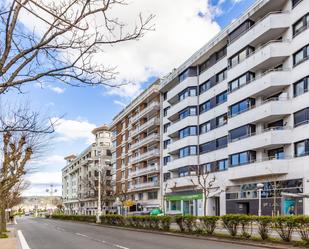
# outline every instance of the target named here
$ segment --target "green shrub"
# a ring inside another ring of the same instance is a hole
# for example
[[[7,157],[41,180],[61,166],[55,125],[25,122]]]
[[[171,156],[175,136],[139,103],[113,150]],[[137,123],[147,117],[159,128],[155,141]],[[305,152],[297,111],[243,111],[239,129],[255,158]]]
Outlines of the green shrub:
[[[223,216],[222,215],[221,219],[225,227],[232,237],[238,236],[237,235],[238,231],[238,227],[240,224],[240,219],[241,215],[235,214],[228,214]]]
[[[253,218],[256,222],[258,226],[258,232],[262,240],[265,240],[269,238],[269,230],[272,224],[273,218],[269,216],[254,216]]]
[[[242,232],[241,236],[247,239],[249,239],[252,235],[252,229],[253,217],[248,215],[240,215],[239,217],[239,221],[241,226],[241,230]]]
[[[124,226],[125,224],[125,220],[123,216],[119,215],[104,215],[100,217],[101,223],[104,224],[109,225]]]
[[[197,217],[190,215],[185,215],[183,220],[183,223],[185,230],[186,231],[190,233],[194,232],[196,227],[196,221]]]
[[[213,235],[214,232],[217,226],[217,221],[221,218],[217,216],[204,216],[206,217],[201,217],[199,218],[201,221],[203,228],[205,231],[207,235]]]
[[[185,232],[184,221],[184,217],[181,215],[176,215],[175,217],[175,221],[179,227],[179,228],[181,232]]]
[[[309,217],[307,216],[295,216],[294,218],[295,226],[298,230],[299,235],[300,233],[301,238],[304,242],[309,243]]]
[[[281,216],[274,218],[274,221],[275,227],[278,233],[282,240],[286,242],[290,242],[291,241],[292,233],[296,226],[295,222],[295,218],[292,216]]]
[[[52,219],[67,220],[75,221],[90,222],[95,223],[96,221],[96,216],[82,215],[65,215],[53,214],[50,216]]]
[[[170,229],[170,227],[172,219],[170,216],[157,216],[157,218],[160,222],[160,229],[164,230],[165,231],[169,231]]]

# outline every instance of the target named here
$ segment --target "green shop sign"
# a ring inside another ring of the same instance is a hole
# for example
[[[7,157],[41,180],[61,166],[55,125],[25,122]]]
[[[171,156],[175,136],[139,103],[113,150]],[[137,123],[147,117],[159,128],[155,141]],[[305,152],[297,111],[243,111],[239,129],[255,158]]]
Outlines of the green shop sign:
[[[197,193],[199,194],[183,195],[172,195],[166,196],[165,200],[166,199],[168,201],[175,201],[184,200],[188,200],[203,199],[203,194],[201,193]]]

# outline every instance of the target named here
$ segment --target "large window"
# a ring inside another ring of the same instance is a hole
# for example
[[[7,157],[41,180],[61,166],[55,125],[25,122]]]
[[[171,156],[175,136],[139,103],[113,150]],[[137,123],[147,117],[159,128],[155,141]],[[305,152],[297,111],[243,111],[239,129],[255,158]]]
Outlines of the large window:
[[[229,137],[230,141],[235,141],[239,140],[243,138],[245,138],[253,134],[255,134],[256,129],[255,125],[244,125],[244,126],[234,129],[230,131],[229,132]]]
[[[295,156],[298,157],[304,156],[309,154],[309,139],[305,140],[295,143]]]
[[[227,76],[227,68],[225,69],[216,75],[216,82],[219,83],[225,80]]]
[[[230,58],[229,59],[229,67],[233,67],[245,60],[250,54],[254,52],[254,48],[249,46],[247,47],[236,54]]]
[[[179,200],[175,201],[171,201],[170,204],[170,210],[173,211],[181,211],[181,201]]]
[[[168,139],[164,141],[163,144],[164,149],[167,149],[167,147],[170,143],[171,145],[171,141],[172,140]]]
[[[148,200],[154,200],[158,199],[158,192],[156,191],[152,191],[154,192],[148,192]]]
[[[305,108],[305,109],[299,111],[295,113],[294,114],[294,125],[295,127],[298,126],[305,124],[307,124],[309,121],[309,108]]]
[[[226,136],[219,138],[203,144],[201,144],[199,148],[201,154],[202,153],[206,153],[219,149],[223,148],[227,146],[227,136]]]
[[[225,91],[216,96],[216,105],[218,105],[227,101],[227,91]]]
[[[171,157],[169,156],[167,156],[163,158],[163,162],[164,166],[168,164],[171,160]]]
[[[232,117],[237,115],[243,112],[252,108],[255,104],[255,99],[249,98],[248,98],[229,107],[229,113]]]
[[[255,161],[256,159],[256,152],[254,151],[246,151],[244,152],[243,152],[235,154],[229,156],[230,160],[230,164],[232,167],[241,165],[248,164]]]
[[[229,91],[231,92],[236,90],[247,84],[255,78],[255,74],[251,72],[247,72],[247,73],[230,82],[229,83]]]
[[[170,106],[169,106],[165,108],[164,108],[163,112],[163,116],[166,117],[167,115],[167,113],[170,108]]]
[[[254,25],[254,21],[250,20],[247,20],[244,22],[236,28],[231,32],[229,33],[228,38],[228,39],[230,43],[237,39],[238,38],[248,30],[250,29],[250,27]]]
[[[309,55],[309,45],[308,45],[304,47],[300,50],[295,53],[294,52],[293,58],[294,62],[294,66],[295,66],[308,59]]]
[[[309,27],[309,14],[306,15],[296,22],[293,26],[293,35],[295,36],[299,34],[305,30]]]
[[[307,77],[306,77],[299,81],[295,83],[294,84],[294,95],[295,97],[303,94],[308,91],[309,77],[309,76]]]
[[[181,82],[185,80],[186,78],[191,77],[197,76],[197,67],[191,67],[187,69],[184,72],[179,75],[179,82]]]
[[[168,128],[171,124],[170,123],[166,123],[165,125],[164,123],[163,129],[164,133],[166,133]]]
[[[220,171],[224,171],[228,169],[228,159],[224,159],[217,161],[208,163],[203,165],[202,166],[203,173],[211,173]]]
[[[273,149],[268,151],[268,156],[270,160],[275,159],[279,160],[280,159],[284,159],[285,157],[284,150],[283,146],[282,148]]]
[[[215,64],[220,60],[226,56],[227,52],[227,48],[226,46],[224,47],[215,53],[211,55],[208,59],[199,66],[200,72],[201,73]]]
[[[199,86],[199,92],[200,94],[210,89],[211,88],[211,84],[210,80],[209,80],[205,82]]]
[[[197,91],[196,87],[192,87],[185,89],[185,90],[178,94],[178,98],[180,102],[181,101],[190,96],[195,96],[197,95]]]
[[[292,2],[292,8],[293,8],[301,2],[303,0],[291,0]]]
[[[197,153],[197,147],[195,146],[187,146],[189,147],[181,148],[179,151],[179,158],[188,157],[186,156],[196,155]]]
[[[197,115],[197,108],[195,107],[189,107],[179,112],[179,118],[180,120],[185,118],[189,116],[193,116]]]
[[[200,134],[206,133],[210,131],[226,124],[227,122],[227,113],[224,114],[208,121],[200,125],[199,130],[200,130]]]
[[[187,127],[179,131],[179,137],[180,139],[184,138],[188,136],[193,136],[197,135],[197,126],[189,126],[191,127]]]
[[[200,134],[206,133],[210,131],[211,129],[211,122],[209,121],[201,125],[200,126]]]

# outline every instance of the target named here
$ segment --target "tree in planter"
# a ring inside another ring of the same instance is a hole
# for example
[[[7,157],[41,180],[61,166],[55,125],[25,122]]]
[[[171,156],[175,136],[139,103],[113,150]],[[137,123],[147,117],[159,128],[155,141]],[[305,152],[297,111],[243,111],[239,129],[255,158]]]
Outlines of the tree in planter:
[[[267,240],[269,237],[269,230],[272,224],[273,218],[269,216],[261,216],[259,217],[257,216],[253,219],[257,222],[258,226],[258,230],[259,234],[260,235],[262,240]]]
[[[155,16],[151,15],[145,18],[140,14],[137,18],[136,24],[132,27],[121,20],[122,16],[118,16],[114,9],[123,9],[126,5],[125,0],[83,0],[50,1],[38,0],[14,0],[0,2],[0,30],[1,34],[0,41],[0,95],[12,89],[22,90],[22,86],[30,83],[55,82],[76,86],[95,85],[102,85],[115,86],[111,81],[117,76],[114,68],[96,62],[94,56],[102,56],[104,50],[112,46],[143,37],[146,32],[153,29],[151,22]],[[33,27],[25,27],[23,21],[24,16],[32,20]]]
[[[207,216],[207,206],[208,200],[211,194],[215,192],[215,191],[219,189],[219,187],[214,187],[214,185],[216,181],[216,176],[211,174],[203,165],[200,165],[196,167],[195,177],[197,178],[197,186],[196,184],[194,180],[195,179],[191,179],[193,186],[196,186],[201,189],[203,194],[204,216]]]

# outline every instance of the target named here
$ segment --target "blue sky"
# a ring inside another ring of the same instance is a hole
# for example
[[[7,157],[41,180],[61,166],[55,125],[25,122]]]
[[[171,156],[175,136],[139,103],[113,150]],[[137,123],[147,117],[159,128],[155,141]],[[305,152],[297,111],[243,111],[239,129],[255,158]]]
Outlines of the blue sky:
[[[43,195],[45,187],[52,183],[56,184],[60,193],[60,175],[61,169],[64,165],[63,157],[72,153],[77,153],[83,150],[91,140],[90,130],[96,126],[103,124],[109,124],[114,116],[137,94],[158,76],[163,76],[186,60],[190,55],[204,44],[229,23],[243,13],[246,8],[252,4],[255,0],[168,0],[152,1],[148,1],[149,5],[153,4],[156,6],[148,6],[146,0],[137,0],[137,4],[132,7],[140,6],[142,10],[152,9],[157,12],[155,22],[158,26],[152,35],[146,35],[145,39],[116,49],[111,54],[116,53],[116,56],[106,58],[118,58],[122,61],[122,53],[128,52],[133,61],[119,66],[120,82],[127,79],[137,83],[122,90],[99,87],[86,87],[76,88],[56,83],[54,84],[48,83],[41,87],[35,83],[23,88],[24,94],[20,94],[12,91],[5,95],[1,100],[14,102],[29,101],[33,108],[41,111],[51,117],[55,118],[63,116],[61,125],[56,129],[56,137],[51,143],[50,149],[41,161],[36,164],[38,172],[28,177],[33,183],[25,195]],[[172,13],[166,11],[169,7],[175,9],[177,21]],[[163,42],[167,33],[174,38]],[[190,39],[186,40],[183,33],[189,33]],[[174,6],[175,1],[180,4]],[[181,10],[177,10],[178,6]],[[117,63],[116,59],[113,63]]]

